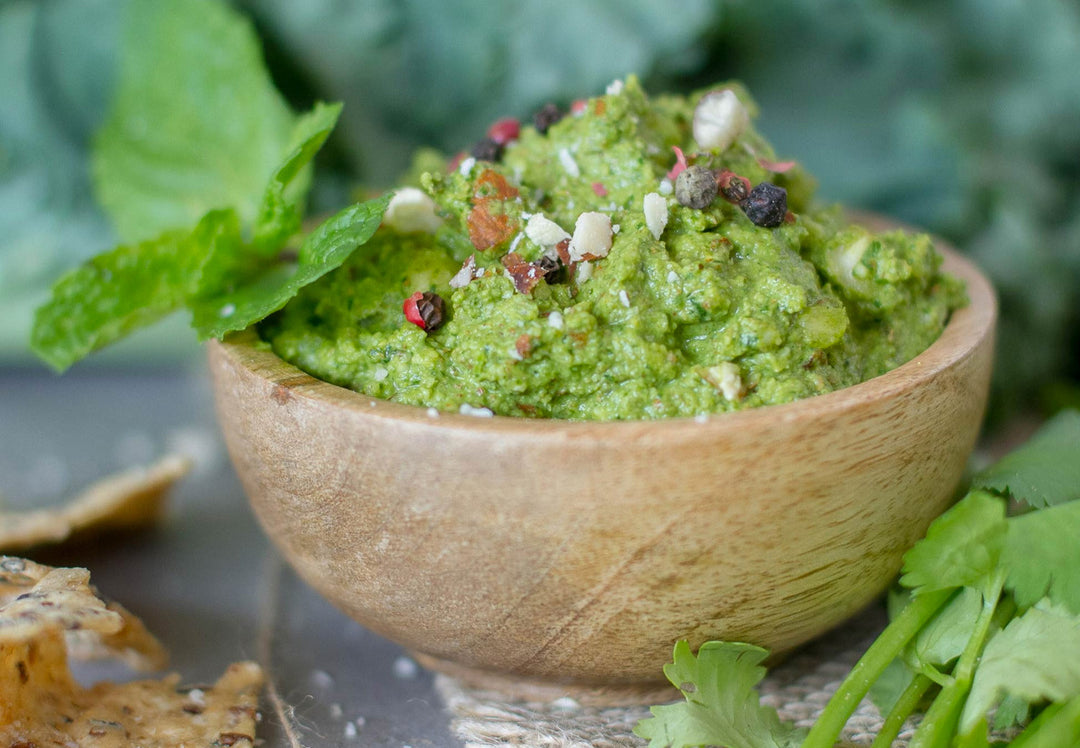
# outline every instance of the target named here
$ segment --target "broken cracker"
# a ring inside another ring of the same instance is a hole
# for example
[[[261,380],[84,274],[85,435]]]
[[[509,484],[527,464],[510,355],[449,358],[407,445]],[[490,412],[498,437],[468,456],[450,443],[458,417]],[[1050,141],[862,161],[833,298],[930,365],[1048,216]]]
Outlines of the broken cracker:
[[[168,489],[191,469],[191,460],[172,454],[147,467],[136,468],[99,480],[63,507],[16,512],[0,511],[0,551],[13,552],[43,544],[60,542],[75,534],[103,530],[130,529],[152,524],[162,518]]]
[[[13,557],[0,557],[0,745],[131,746],[162,748],[198,745],[253,746],[258,693],[264,676],[256,663],[234,663],[213,686],[196,689],[179,689],[179,675],[122,684],[100,683],[85,689],[74,680],[67,666],[68,637],[74,635],[85,644],[94,640],[93,654],[109,652],[149,666],[162,662],[164,650],[135,617],[118,605],[102,600],[90,584],[86,569],[56,569]]]

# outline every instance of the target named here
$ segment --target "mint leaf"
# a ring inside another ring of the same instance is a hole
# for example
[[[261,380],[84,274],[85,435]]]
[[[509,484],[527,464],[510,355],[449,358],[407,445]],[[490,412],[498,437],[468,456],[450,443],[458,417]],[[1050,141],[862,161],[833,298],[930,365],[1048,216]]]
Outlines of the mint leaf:
[[[1056,702],[1066,701],[1080,696],[1080,619],[1058,608],[1040,603],[1009,624],[988,642],[981,658],[971,690],[961,716],[960,729],[964,734],[971,731],[1003,694],[1008,693],[1032,703],[1048,700]]]
[[[925,538],[921,540],[905,554],[901,584],[912,589],[914,594],[965,586],[970,586],[980,590],[993,575],[998,563],[1006,532],[1005,502],[994,495],[980,491],[973,491],[931,524]]]
[[[54,286],[50,299],[37,310],[31,336],[31,348],[55,369],[62,370],[88,354],[122,337],[137,328],[154,322],[179,308],[197,285],[207,246],[235,245],[240,239],[235,215],[230,210],[207,213],[193,231],[171,231],[137,244],[123,245],[91,259],[62,277]]]
[[[1029,607],[1044,597],[1076,614],[1080,614],[1080,502],[1069,502],[1008,519],[1008,529],[1002,553],[1002,562],[1007,570],[1006,585],[1020,606]]]
[[[708,642],[702,645],[696,658],[685,639],[676,644],[672,663],[664,667],[665,676],[685,695],[685,703],[651,707],[653,717],[640,721],[634,729],[635,734],[650,741],[650,748],[685,748],[708,745],[722,745],[728,748],[797,748],[804,732],[782,722],[774,709],[761,705],[755,687],[767,672],[759,664],[769,655],[766,649],[742,643]]]
[[[290,143],[294,117],[274,87],[262,62],[260,46],[250,22],[223,3],[209,0],[132,0],[125,28],[119,79],[109,115],[97,135],[93,157],[93,170],[98,196],[124,241],[139,241],[167,230],[194,226],[209,209],[233,207],[245,226],[254,224],[267,182]]]
[[[973,483],[975,487],[1006,494],[1035,508],[1039,508],[1080,499],[1080,411],[1066,409],[1045,423],[1029,441],[974,477]]]
[[[274,172],[265,190],[255,226],[255,243],[263,253],[277,251],[283,242],[299,230],[303,212],[303,196],[307,189],[309,180],[306,168],[336,125],[342,108],[340,103],[327,104],[319,102],[311,111],[300,117],[294,128],[287,156]],[[303,178],[297,179],[303,173]]]
[[[390,193],[381,197],[346,208],[315,229],[305,240],[299,251],[296,265],[275,264],[232,290],[209,290],[190,303],[193,315],[192,323],[202,339],[224,336],[228,332],[243,329],[283,307],[300,289],[341,265],[355,249],[370,238],[379,225],[390,198]]]

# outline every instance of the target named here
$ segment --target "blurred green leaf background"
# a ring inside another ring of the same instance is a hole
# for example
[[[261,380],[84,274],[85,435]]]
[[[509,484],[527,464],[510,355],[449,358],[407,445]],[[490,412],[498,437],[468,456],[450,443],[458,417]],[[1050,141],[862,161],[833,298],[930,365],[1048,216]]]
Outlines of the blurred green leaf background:
[[[497,116],[529,117],[541,105],[599,93],[612,79],[637,72],[650,90],[687,90],[731,77],[745,81],[761,105],[760,126],[784,156],[798,157],[819,178],[821,198],[881,212],[937,232],[974,257],[991,274],[1003,302],[993,410],[998,417],[1021,407],[1052,408],[1080,397],[1080,4],[1063,0],[804,0],[539,0],[505,4],[478,0],[239,0],[234,4],[254,22],[277,85],[298,109],[319,99],[344,101],[342,121],[317,165],[313,210],[330,211],[346,203],[357,186],[385,187],[405,167],[412,148],[429,144],[450,152],[469,147]],[[60,271],[113,244],[116,238],[90,192],[88,147],[109,106],[126,3],[121,0],[0,0],[0,364],[33,365],[26,344],[32,310]],[[99,360],[172,361],[192,353],[194,339],[179,320],[176,335],[156,329]]]

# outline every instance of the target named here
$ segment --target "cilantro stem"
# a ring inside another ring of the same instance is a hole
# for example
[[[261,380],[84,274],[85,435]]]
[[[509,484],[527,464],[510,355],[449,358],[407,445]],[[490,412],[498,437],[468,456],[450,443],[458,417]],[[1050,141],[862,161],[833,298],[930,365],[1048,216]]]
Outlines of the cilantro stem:
[[[983,593],[983,608],[975,624],[972,635],[964,649],[953,671],[952,681],[945,686],[935,699],[916,731],[910,744],[910,748],[948,748],[952,743],[963,708],[974,678],[974,672],[986,642],[1004,582],[1002,574],[998,572],[988,583]]]
[[[805,739],[802,748],[833,748],[844,726],[868,691],[873,683],[926,623],[936,614],[955,591],[950,589],[928,592],[917,595],[884,630],[856,664],[830,700]]]
[[[915,711],[922,697],[931,685],[935,684],[930,678],[921,673],[916,675],[904,690],[885,719],[881,729],[870,748],[890,748],[909,716]]]

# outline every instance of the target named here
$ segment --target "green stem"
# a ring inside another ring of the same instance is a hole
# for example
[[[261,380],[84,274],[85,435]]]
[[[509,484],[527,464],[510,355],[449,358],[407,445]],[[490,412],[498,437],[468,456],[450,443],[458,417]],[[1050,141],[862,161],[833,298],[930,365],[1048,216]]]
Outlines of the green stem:
[[[1025,748],[1060,748],[1064,746],[1074,746],[1080,743],[1080,697],[1076,697],[1067,702],[1051,704],[1009,745]]]
[[[939,611],[955,590],[944,590],[917,595],[885,629],[856,664],[831,699],[803,742],[802,748],[832,748],[850,717],[873,683],[926,623]]]
[[[881,729],[872,744],[870,748],[889,748],[898,735],[907,719],[915,710],[924,694],[934,682],[924,674],[916,674],[912,681],[907,686],[885,719]]]
[[[971,636],[954,669],[952,681],[944,687],[935,699],[913,737],[909,748],[948,748],[956,731],[960,716],[973,681],[974,672],[987,639],[1003,584],[1003,580],[998,578],[991,580],[983,599],[983,608],[978,617]]]

